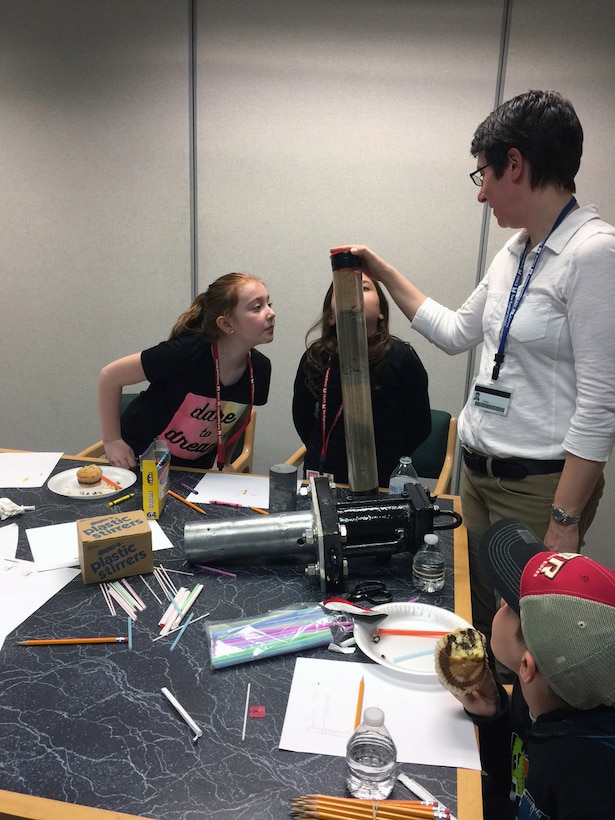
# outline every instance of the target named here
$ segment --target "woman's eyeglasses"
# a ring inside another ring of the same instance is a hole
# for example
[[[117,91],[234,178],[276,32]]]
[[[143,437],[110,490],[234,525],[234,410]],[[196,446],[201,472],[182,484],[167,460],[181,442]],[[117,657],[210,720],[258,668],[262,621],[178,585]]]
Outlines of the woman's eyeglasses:
[[[481,187],[483,183],[484,179],[483,170],[493,163],[487,163],[479,168],[473,172],[469,174],[471,180],[477,187]]]

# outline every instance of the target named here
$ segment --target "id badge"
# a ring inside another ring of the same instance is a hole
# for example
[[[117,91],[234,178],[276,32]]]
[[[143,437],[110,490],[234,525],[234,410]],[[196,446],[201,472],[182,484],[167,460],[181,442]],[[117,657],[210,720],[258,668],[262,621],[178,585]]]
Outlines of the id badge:
[[[512,390],[497,388],[491,386],[483,385],[477,383],[474,388],[473,397],[471,402],[473,406],[486,412],[506,417],[508,410],[512,394]]]
[[[306,479],[308,480],[313,477],[326,476],[332,482],[334,481],[334,477],[332,473],[322,473],[316,470],[306,470]]]

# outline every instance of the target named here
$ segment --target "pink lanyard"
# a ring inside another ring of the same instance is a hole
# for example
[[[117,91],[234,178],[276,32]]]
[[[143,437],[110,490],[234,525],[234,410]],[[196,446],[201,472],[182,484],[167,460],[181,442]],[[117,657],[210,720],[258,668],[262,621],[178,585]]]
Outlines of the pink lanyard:
[[[331,367],[329,364],[325,373],[321,397],[321,416],[322,444],[320,456],[320,466],[322,467],[326,460],[326,455],[328,448],[331,434],[343,411],[343,401],[338,409],[328,433],[326,431],[327,401],[327,396]]]
[[[224,469],[225,455],[225,450],[242,435],[249,423],[254,403],[255,389],[253,368],[251,358],[251,352],[247,356],[247,364],[250,382],[250,404],[246,419],[242,426],[229,437],[225,445],[223,441],[221,423],[221,391],[220,368],[218,349],[216,339],[211,344],[215,367],[216,409],[217,447],[217,466],[218,470]]]

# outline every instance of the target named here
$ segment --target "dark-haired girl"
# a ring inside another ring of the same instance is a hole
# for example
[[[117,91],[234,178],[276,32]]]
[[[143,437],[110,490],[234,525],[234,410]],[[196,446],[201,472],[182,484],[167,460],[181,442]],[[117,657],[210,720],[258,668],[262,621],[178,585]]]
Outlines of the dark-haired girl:
[[[379,284],[363,274],[364,309],[368,339],[368,349],[374,430],[379,486],[388,486],[389,478],[401,455],[411,455],[429,434],[431,422],[427,374],[417,354],[410,345],[392,336],[389,331],[389,305]],[[344,432],[344,423],[333,288],[331,284],[324,299],[322,317],[306,334],[306,345],[312,332],[320,328],[320,336],[309,344],[300,362],[295,379],[292,411],[295,427],[306,448],[304,463],[305,476],[313,472],[331,474],[338,483],[348,483],[348,468]]]

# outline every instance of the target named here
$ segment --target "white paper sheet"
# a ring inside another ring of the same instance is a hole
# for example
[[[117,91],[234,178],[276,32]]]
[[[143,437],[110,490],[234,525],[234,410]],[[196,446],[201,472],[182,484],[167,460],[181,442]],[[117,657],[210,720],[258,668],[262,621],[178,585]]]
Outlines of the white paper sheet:
[[[0,558],[5,559],[14,559],[16,555],[16,551],[18,543],[19,528],[17,523],[13,522],[2,526],[0,526]]]
[[[196,503],[209,503],[216,501],[248,507],[268,508],[269,502],[269,479],[265,476],[257,476],[240,473],[211,472],[203,476],[196,486],[193,492],[188,495],[187,499]]]
[[[64,524],[51,525],[36,528],[26,529],[26,534],[37,571],[45,571],[62,567],[71,567],[79,565],[79,553],[77,527],[76,522],[69,522]],[[173,547],[172,543],[163,531],[157,521],[148,521],[152,532],[152,550],[156,551]]]
[[[63,453],[35,453],[0,453],[0,488],[15,488],[40,487],[44,485]]]
[[[79,574],[79,570],[64,568],[42,573],[37,572],[33,562],[25,561],[14,561],[0,558],[0,649],[9,634]]]
[[[422,685],[411,683],[380,665],[304,658],[297,658],[279,748],[300,752],[345,756],[346,745],[353,732],[359,686],[362,676],[365,681],[363,707],[378,706],[384,711],[386,724],[397,746],[399,762],[481,770],[473,724],[466,716],[460,703],[440,685]]]

